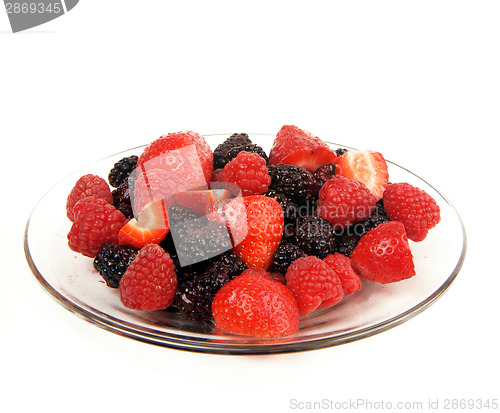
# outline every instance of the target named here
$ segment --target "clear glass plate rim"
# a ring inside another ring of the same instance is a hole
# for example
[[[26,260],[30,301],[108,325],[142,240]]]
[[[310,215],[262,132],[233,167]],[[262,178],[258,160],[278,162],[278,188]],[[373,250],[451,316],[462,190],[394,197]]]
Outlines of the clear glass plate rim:
[[[452,272],[441,286],[424,300],[400,314],[368,327],[340,334],[333,332],[329,335],[321,334],[317,337],[313,336],[291,341],[281,339],[268,341],[261,343],[211,342],[212,336],[195,338],[191,336],[187,338],[173,333],[166,334],[118,319],[94,309],[90,311],[68,299],[53,287],[38,269],[30,253],[29,240],[29,232],[32,215],[38,206],[51,191],[65,180],[67,176],[56,183],[42,196],[34,207],[29,217],[25,228],[24,239],[24,252],[29,266],[35,277],[44,290],[64,308],[86,321],[104,329],[123,336],[152,344],[184,350],[220,354],[244,354],[251,355],[294,352],[314,350],[347,343],[369,337],[397,326],[419,314],[431,305],[446,292],[457,276],[461,269],[465,259],[467,247],[467,239],[465,227],[461,217],[455,207],[443,193],[418,175],[394,162],[385,160],[389,163],[414,176],[425,183],[440,195],[445,202],[450,206],[461,227],[463,238],[462,248],[460,258]],[[87,168],[92,165],[134,150],[142,148],[147,145],[139,145],[96,160],[74,170],[69,176]],[[219,134],[206,134],[202,136],[209,137],[227,136],[231,134],[217,133]],[[328,144],[351,149],[356,148],[327,141]],[[273,137],[275,135],[260,133],[248,133],[252,135]]]

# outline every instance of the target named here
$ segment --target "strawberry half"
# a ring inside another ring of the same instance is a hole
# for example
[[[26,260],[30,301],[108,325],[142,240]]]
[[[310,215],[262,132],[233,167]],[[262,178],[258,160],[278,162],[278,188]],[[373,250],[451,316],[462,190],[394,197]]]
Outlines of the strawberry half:
[[[351,255],[351,263],[354,270],[363,278],[372,281],[383,283],[388,283],[397,282],[411,277],[415,275],[415,268],[405,229],[402,223],[395,221],[389,221],[378,226],[363,235],[356,246]]]
[[[137,248],[141,248],[150,243],[158,244],[163,240],[169,231],[169,222],[164,200],[155,199],[146,205],[139,214],[137,218],[133,218],[121,228],[118,237],[119,245],[129,245]]]
[[[357,180],[365,184],[377,200],[381,199],[388,184],[389,177],[387,164],[382,154],[378,152],[367,150],[351,150],[338,157],[336,164],[337,164],[336,175],[340,175],[352,180],[353,179]]]
[[[233,239],[241,239],[242,235],[242,231],[246,232],[242,241],[233,247],[233,251],[250,267],[267,269],[271,263],[275,252],[283,235],[284,221],[283,211],[279,203],[273,198],[261,195],[254,195],[243,198],[246,215],[246,220],[238,220],[238,222],[233,222],[230,229]]]
[[[310,133],[292,125],[284,125],[278,133],[269,154],[269,165],[274,165],[282,163],[301,166],[310,171],[314,172],[321,166],[326,164],[335,163],[337,159],[335,152],[323,141]]]

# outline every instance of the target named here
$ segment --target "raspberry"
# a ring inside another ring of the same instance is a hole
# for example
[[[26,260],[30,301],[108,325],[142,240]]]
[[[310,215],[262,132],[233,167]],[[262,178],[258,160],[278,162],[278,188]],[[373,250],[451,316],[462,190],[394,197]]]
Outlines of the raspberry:
[[[132,155],[133,156],[123,158],[114,164],[108,175],[108,180],[111,186],[117,188],[124,183],[126,183],[128,178],[130,174],[135,168],[138,160],[138,156]]]
[[[222,143],[217,146],[213,153],[213,169],[223,169],[226,164],[233,159],[228,157],[228,152],[233,148],[252,144],[252,143],[247,133],[235,133],[228,138]]]
[[[368,218],[373,211],[377,200],[370,192],[364,184],[356,180],[351,180],[340,176],[336,176],[325,183],[319,193],[319,198],[317,204],[317,214],[330,222],[335,230],[341,229]]]
[[[281,243],[278,247],[273,256],[273,260],[268,270],[272,272],[277,272],[285,275],[288,268],[296,259],[307,256],[308,255],[297,246],[293,244],[289,243]]]
[[[70,249],[86,256],[94,258],[103,244],[108,243],[118,244],[118,235],[121,228],[126,222],[125,216],[112,205],[101,199],[91,197],[87,197],[78,202],[74,207],[75,215],[75,219],[67,236]]]
[[[175,297],[173,305],[179,309],[181,315],[185,318],[195,320],[206,320],[212,318],[212,312],[211,308],[213,300],[218,290],[230,281],[228,275],[224,273],[212,273],[200,275],[179,285]]]
[[[113,198],[108,183],[102,178],[96,175],[88,174],[79,178],[67,198],[66,207],[67,216],[71,221],[75,220],[73,209],[77,202],[86,197],[90,196],[103,199],[110,204],[113,204]]]
[[[243,196],[258,195],[266,192],[271,181],[266,164],[266,162],[259,154],[242,151],[236,157],[227,164],[224,168],[222,176],[224,182],[231,182],[237,184],[240,188]]]
[[[251,272],[239,276],[222,287],[217,293],[212,304],[212,311],[216,327],[228,333],[269,338],[276,338],[290,335],[298,330],[299,318],[297,303],[293,295],[286,286],[268,277]]]
[[[391,220],[402,222],[406,231],[407,237],[415,242],[419,242],[425,239],[429,230],[436,226],[440,221],[440,209],[435,200],[426,192],[408,183],[394,183],[387,186],[383,199],[385,208]]]
[[[125,307],[136,310],[145,310],[149,311],[165,309],[172,304],[177,286],[177,280],[174,265],[170,256],[158,244],[148,244],[140,250],[125,272],[121,280],[119,290],[121,302]]]
[[[293,201],[299,204],[302,204],[313,199],[317,196],[317,183],[312,173],[300,166],[284,164],[280,164],[276,165],[271,165],[267,168],[271,177],[271,183],[268,188],[284,194],[287,196]]]
[[[296,229],[295,242],[293,242],[308,255],[313,255],[322,258],[333,252],[335,239],[332,226],[330,224],[326,219],[318,216],[308,216],[301,219]]]
[[[339,277],[341,281],[343,289],[344,295],[345,296],[349,295],[361,289],[362,285],[361,280],[359,276],[352,267],[350,259],[342,254],[337,253],[335,254],[330,254],[322,260],[325,262],[332,268]]]
[[[296,260],[290,266],[286,274],[286,285],[294,295],[297,301],[300,315],[304,316],[317,309],[322,309],[332,306],[341,300],[343,296],[343,288],[340,278],[330,266],[322,260],[313,256],[307,256]]]
[[[215,169],[212,174],[211,181],[212,182],[223,182],[223,169],[221,168],[217,169]]]
[[[128,267],[139,251],[134,248],[109,243],[105,243],[98,252],[93,262],[93,265],[106,282],[107,286],[114,288],[118,288],[121,278]]]

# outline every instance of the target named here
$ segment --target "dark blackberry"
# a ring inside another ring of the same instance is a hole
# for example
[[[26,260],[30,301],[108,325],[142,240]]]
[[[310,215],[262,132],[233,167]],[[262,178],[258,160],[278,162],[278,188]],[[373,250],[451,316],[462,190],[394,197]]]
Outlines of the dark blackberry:
[[[293,244],[289,243],[281,243],[278,247],[273,256],[273,260],[269,268],[269,272],[278,272],[285,275],[288,268],[296,259],[307,256],[308,255],[297,246]]]
[[[334,251],[335,238],[333,229],[331,225],[327,220],[317,216],[308,216],[301,219],[296,229],[295,244],[307,254],[323,258]]]
[[[132,155],[133,156],[123,158],[119,161],[115,163],[108,176],[108,180],[111,186],[118,188],[122,183],[126,182],[130,174],[136,167],[138,156]]]
[[[339,253],[348,257],[349,257],[356,246],[358,242],[361,237],[355,234],[343,234],[335,236],[335,247],[334,252]]]
[[[335,175],[336,165],[332,163],[330,164],[323,165],[317,169],[314,173],[314,177],[318,183],[318,187],[319,189],[323,186],[326,181],[334,177]]]
[[[342,155],[347,152],[348,152],[348,149],[344,148],[338,148],[335,152],[338,157]]]
[[[226,273],[229,277],[231,279],[235,278],[248,268],[245,262],[235,253],[231,251],[228,251],[209,260],[209,262],[207,266],[204,270],[205,273]]]
[[[179,244],[176,244],[176,251],[181,265],[192,264],[203,261],[221,254],[231,249],[232,245],[230,237],[225,224],[217,222],[211,222],[203,228],[191,232],[183,238]]]
[[[138,253],[137,249],[131,247],[118,245],[109,243],[105,243],[100,249],[94,259],[93,264],[94,267],[104,279],[109,287],[118,288],[122,277],[129,265]]]
[[[131,203],[129,186],[127,182],[123,182],[120,186],[112,191],[113,202],[114,206],[124,214],[126,218],[130,219],[134,217],[133,210]]]
[[[213,170],[217,169],[222,168],[229,162],[227,159],[228,151],[235,147],[246,145],[251,145],[252,143],[247,133],[235,133],[228,138],[222,143],[217,146],[213,153]]]
[[[296,224],[297,219],[299,216],[299,209],[298,205],[291,200],[288,196],[282,193],[275,190],[271,190],[263,195],[276,199],[280,205],[283,211],[284,215],[285,224],[289,223],[292,224]]]
[[[237,157],[238,154],[243,151],[254,153],[256,153],[261,156],[265,160],[267,165],[269,160],[267,155],[263,149],[259,146],[255,144],[246,144],[248,145],[238,146],[234,147],[228,150],[227,155],[227,162],[228,162]]]
[[[293,201],[300,204],[313,199],[317,196],[318,190],[318,185],[312,173],[304,168],[295,165],[281,164],[276,165],[271,165],[267,168],[271,177],[271,183],[268,189],[283,193]]]
[[[200,320],[206,320],[212,317],[211,305],[218,290],[224,286],[230,280],[227,274],[223,273],[211,273],[198,276],[191,280],[184,282],[178,286],[174,300],[173,306],[179,309],[181,315],[187,319]]]

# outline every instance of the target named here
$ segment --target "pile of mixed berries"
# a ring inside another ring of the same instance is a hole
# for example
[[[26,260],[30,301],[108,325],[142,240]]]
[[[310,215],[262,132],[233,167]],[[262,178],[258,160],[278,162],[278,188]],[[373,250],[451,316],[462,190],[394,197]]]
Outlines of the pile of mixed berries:
[[[333,149],[319,138],[295,126],[285,125],[277,134],[268,155],[244,133],[233,134],[212,151],[204,137],[192,131],[172,133],[162,136],[148,145],[139,156],[126,157],[115,163],[106,179],[90,174],[80,177],[67,199],[66,210],[72,225],[67,237],[70,249],[93,259],[93,265],[109,287],[116,288],[123,305],[130,309],[152,311],[164,310],[175,311],[190,320],[212,320],[219,332],[271,338],[287,336],[297,331],[300,318],[314,311],[330,307],[362,288],[362,279],[382,283],[399,282],[416,274],[408,239],[419,243],[440,220],[440,208],[429,194],[407,183],[390,183],[386,161],[380,153],[368,150]]]

